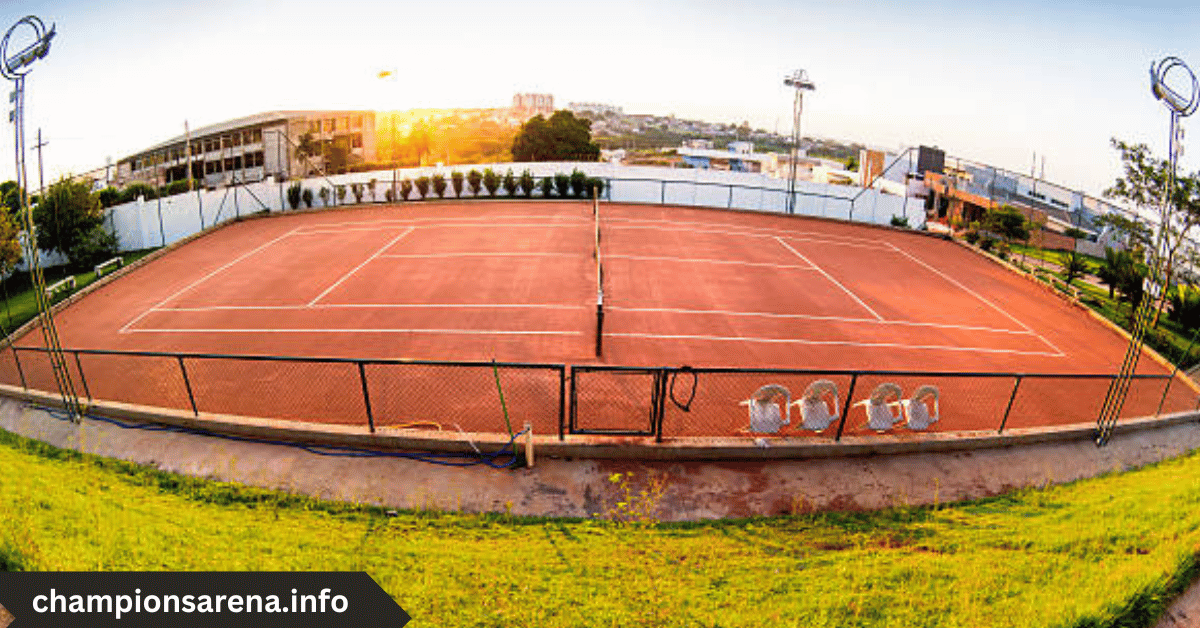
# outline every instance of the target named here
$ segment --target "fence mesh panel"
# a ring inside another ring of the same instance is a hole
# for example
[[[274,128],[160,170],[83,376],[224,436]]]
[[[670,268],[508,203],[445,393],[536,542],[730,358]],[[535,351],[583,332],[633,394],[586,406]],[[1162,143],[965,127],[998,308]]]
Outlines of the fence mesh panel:
[[[555,367],[540,368],[497,365],[495,372],[491,365],[366,364],[365,368],[374,420],[377,427],[432,429],[452,431],[505,433],[507,429],[504,416],[505,406],[513,431],[520,431],[527,421],[537,435],[558,434],[561,402],[561,370]],[[497,371],[501,382],[498,390],[496,379]],[[501,403],[500,390],[504,396],[504,408]]]
[[[21,375],[18,369],[17,362],[18,358],[14,356],[14,352],[12,348],[6,348],[0,351],[0,383],[21,387],[22,383]]]
[[[184,362],[199,411],[278,419],[367,426],[367,420],[357,365],[353,363],[247,360],[219,358],[186,358]]]
[[[90,398],[190,411],[191,406],[177,358],[169,356],[112,354],[79,354],[79,365],[82,369],[83,378],[76,381],[76,391],[81,397],[87,394]],[[74,372],[74,358],[68,354],[67,359]],[[26,355],[23,351],[21,358],[23,367]]]
[[[649,369],[611,370],[594,370],[583,368],[575,368],[573,374],[576,390],[575,396],[574,421],[571,427],[573,432],[633,432],[652,433],[651,415],[656,371]]]

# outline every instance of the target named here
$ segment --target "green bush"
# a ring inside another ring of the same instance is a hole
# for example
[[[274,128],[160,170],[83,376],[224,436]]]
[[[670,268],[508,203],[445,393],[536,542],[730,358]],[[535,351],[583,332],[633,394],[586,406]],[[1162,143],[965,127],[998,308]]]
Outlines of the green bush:
[[[464,176],[462,172],[456,171],[451,173],[451,180],[454,191],[456,197],[461,197],[464,185]]]
[[[415,181],[415,186],[422,199],[426,197],[429,191],[430,183],[430,178],[426,176],[420,176]]]
[[[554,189],[554,180],[550,177],[545,177],[541,179],[540,188],[543,198],[550,198]]]
[[[307,209],[308,208],[312,208],[313,204],[313,193],[311,189],[305,188],[302,193],[302,199]]]
[[[523,171],[518,180],[518,184],[524,196],[528,198],[532,196],[532,193],[536,186],[536,182],[530,170],[527,169]]]
[[[319,191],[319,195],[321,199],[323,207],[328,207],[330,204],[330,198],[331,196],[329,188],[325,187],[321,187]]]
[[[125,203],[134,201],[140,196],[147,200],[152,200],[157,198],[157,192],[155,188],[148,184],[140,182],[136,182],[128,185],[121,191],[120,203]]]
[[[583,197],[587,186],[587,178],[586,174],[574,168],[569,178],[571,191],[574,196],[579,197]]]
[[[299,208],[302,198],[302,185],[300,182],[296,182],[288,187],[286,195],[289,206],[294,210]]]
[[[1177,323],[1186,330],[1190,332],[1200,327],[1200,290],[1192,286],[1177,286],[1170,295],[1171,308],[1169,314],[1169,318]]]
[[[97,196],[102,208],[108,208],[114,205],[121,203],[121,193],[119,189],[110,186],[98,191]]]
[[[352,194],[354,195],[356,204],[361,204],[364,191],[362,183],[352,183],[350,186]]]
[[[413,183],[410,179],[406,178],[400,182],[400,200],[408,200],[413,188]]]
[[[977,243],[980,238],[980,234],[976,231],[972,230],[968,231],[964,234],[964,239],[969,243],[973,245]]]
[[[978,244],[980,248],[984,251],[991,251],[996,244],[996,240],[990,237],[984,236],[979,239]]]
[[[440,173],[436,173],[431,177],[432,187],[434,192],[440,198],[444,198],[444,195],[447,189],[447,182],[445,176]]]
[[[393,203],[395,200],[395,192],[392,187],[388,187],[385,191],[385,199],[387,203]]]
[[[604,194],[605,183],[604,179],[598,178],[589,178],[587,182],[587,192],[589,196],[593,196],[597,198]]]
[[[179,181],[175,181],[164,187],[163,196],[170,196],[185,193],[189,191],[189,180],[183,180]]]
[[[556,173],[554,176],[554,184],[556,191],[560,197],[568,197],[571,181],[569,175],[562,173]]]
[[[500,186],[500,177],[492,168],[486,168],[483,174],[483,183],[488,192],[489,196],[495,197],[496,193]]]
[[[96,225],[83,234],[67,253],[68,258],[74,263],[91,266],[107,260],[117,255],[118,247],[117,237],[100,225]]]
[[[891,226],[902,228],[909,228],[909,223],[907,217],[902,217],[893,215],[890,220]]]
[[[477,170],[473,169],[469,171],[467,177],[468,183],[473,196],[478,196],[482,186],[483,175]]]
[[[502,180],[502,186],[510,197],[515,196],[517,187],[517,180],[513,172],[510,167],[507,171]]]
[[[338,204],[344,204],[345,199],[347,190],[345,185],[338,185],[335,187],[335,191]]]

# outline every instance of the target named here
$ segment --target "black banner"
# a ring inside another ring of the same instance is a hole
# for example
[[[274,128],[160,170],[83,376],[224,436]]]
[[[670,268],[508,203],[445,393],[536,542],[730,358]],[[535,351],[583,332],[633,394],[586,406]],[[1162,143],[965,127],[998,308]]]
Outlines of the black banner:
[[[284,628],[358,626],[403,627],[411,617],[364,572],[121,572],[99,573],[59,572],[0,572],[0,628],[43,628],[87,626],[94,628],[180,628],[249,625],[264,628]]]

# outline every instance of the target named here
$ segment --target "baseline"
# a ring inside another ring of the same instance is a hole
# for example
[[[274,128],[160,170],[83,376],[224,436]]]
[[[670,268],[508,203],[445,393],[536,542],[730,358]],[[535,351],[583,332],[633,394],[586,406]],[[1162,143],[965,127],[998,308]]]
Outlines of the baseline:
[[[694,340],[724,342],[762,343],[775,344],[795,344],[825,346],[833,345],[863,348],[882,348],[924,350],[938,350],[1000,354],[1055,357],[1063,357],[1059,354],[1039,351],[1031,351],[982,347],[970,347],[958,345],[911,345],[898,343],[864,342],[833,340],[814,340],[795,338],[768,338],[748,336],[717,336],[698,334],[663,334],[624,332],[606,332],[605,336],[654,340]]]

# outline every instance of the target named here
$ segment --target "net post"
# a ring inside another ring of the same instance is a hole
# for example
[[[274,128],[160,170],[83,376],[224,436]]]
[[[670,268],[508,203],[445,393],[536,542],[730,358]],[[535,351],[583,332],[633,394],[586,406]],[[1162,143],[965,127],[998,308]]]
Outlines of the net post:
[[[596,308],[596,324],[595,347],[595,356],[598,358],[602,357],[603,349],[602,343],[603,337],[603,329],[604,313],[602,303],[598,301]]]
[[[557,368],[559,376],[559,422],[559,441],[565,441],[565,419],[566,389],[566,365],[559,365]]]

